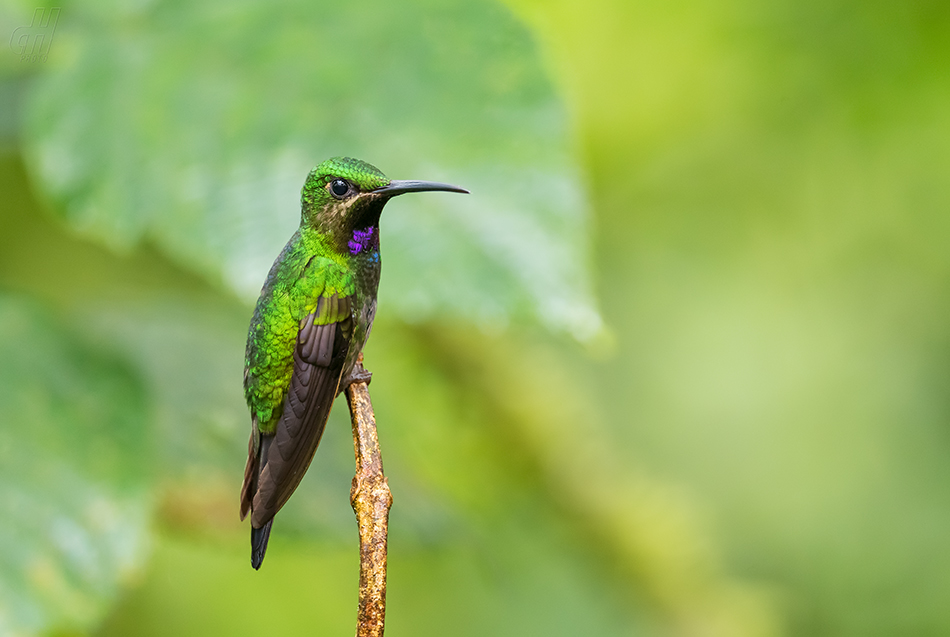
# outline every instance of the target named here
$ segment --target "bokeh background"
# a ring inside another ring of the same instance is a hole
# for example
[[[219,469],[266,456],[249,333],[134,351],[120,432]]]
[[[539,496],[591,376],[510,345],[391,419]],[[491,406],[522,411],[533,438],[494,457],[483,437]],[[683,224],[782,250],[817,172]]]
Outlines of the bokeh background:
[[[421,195],[392,202],[382,220],[384,270],[378,319],[366,352],[386,468],[396,501],[391,515],[388,635],[637,635],[692,636],[947,635],[950,629],[950,5],[940,0],[672,0],[486,0],[329,3],[296,0],[63,2],[52,28],[34,20],[35,3],[0,2],[0,553],[0,636],[351,634],[356,617],[357,533],[347,497],[354,464],[345,404],[339,400],[309,475],[278,517],[263,570],[249,567],[248,529],[237,518],[249,422],[241,391],[244,340],[251,307],[268,266],[299,221],[299,189],[309,168],[330,155],[361,156],[395,178],[435,179],[465,185],[473,195]]]

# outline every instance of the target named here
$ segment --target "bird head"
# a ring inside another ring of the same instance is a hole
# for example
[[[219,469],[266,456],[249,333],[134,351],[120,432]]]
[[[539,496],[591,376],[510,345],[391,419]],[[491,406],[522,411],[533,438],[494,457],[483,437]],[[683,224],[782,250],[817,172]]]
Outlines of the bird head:
[[[309,173],[301,193],[302,214],[301,223],[328,235],[342,248],[350,244],[355,236],[377,226],[383,207],[392,197],[410,192],[441,191],[468,193],[465,189],[437,182],[389,180],[379,169],[361,160],[344,157],[336,157],[324,161]]]

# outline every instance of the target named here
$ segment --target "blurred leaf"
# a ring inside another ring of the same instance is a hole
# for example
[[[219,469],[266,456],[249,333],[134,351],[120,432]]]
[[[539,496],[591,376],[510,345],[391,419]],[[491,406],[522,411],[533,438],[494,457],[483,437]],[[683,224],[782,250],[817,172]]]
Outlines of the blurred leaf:
[[[381,291],[382,302],[411,322],[444,311],[498,328],[514,316],[533,315],[546,325],[587,339],[600,329],[586,271],[586,210],[577,168],[571,159],[565,114],[541,68],[527,31],[495,3],[472,0],[448,6],[426,1],[315,5],[301,0],[235,4],[219,0],[200,4],[162,2],[95,9],[69,8],[57,70],[39,82],[28,110],[27,143],[34,170],[73,227],[121,249],[149,237],[181,263],[229,286],[247,299],[255,298],[267,269],[299,222],[299,190],[309,168],[330,155],[351,155],[367,159],[397,178],[441,179],[466,185],[473,196],[428,195],[394,202],[383,220],[387,283]]]
[[[0,295],[0,474],[0,634],[32,634],[54,627],[87,628],[99,620],[122,583],[132,575],[143,559],[146,508],[142,496],[142,484],[147,472],[147,420],[142,389],[123,366],[76,343],[72,337],[52,324],[39,310],[11,297]]]

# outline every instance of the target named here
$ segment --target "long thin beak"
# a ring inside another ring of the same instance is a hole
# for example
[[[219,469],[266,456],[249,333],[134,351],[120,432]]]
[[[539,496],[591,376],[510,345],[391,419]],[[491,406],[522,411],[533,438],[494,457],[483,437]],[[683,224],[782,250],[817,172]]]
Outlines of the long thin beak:
[[[442,191],[469,194],[469,191],[459,187],[442,183],[411,180],[393,180],[386,186],[373,190],[373,193],[390,197],[411,192]]]

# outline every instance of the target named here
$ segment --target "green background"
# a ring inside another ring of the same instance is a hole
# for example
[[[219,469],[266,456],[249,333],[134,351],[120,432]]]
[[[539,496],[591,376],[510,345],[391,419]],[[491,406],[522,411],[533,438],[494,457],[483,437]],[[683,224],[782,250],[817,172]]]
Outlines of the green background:
[[[356,617],[357,533],[348,495],[354,462],[345,405],[339,400],[309,475],[278,517],[262,571],[250,569],[247,530],[236,518],[249,422],[241,391],[244,340],[253,301],[271,261],[297,225],[299,189],[308,169],[330,155],[351,154],[372,162],[393,178],[438,179],[469,187],[471,196],[421,195],[392,202],[382,220],[384,270],[378,317],[366,355],[387,475],[392,489],[387,635],[940,635],[950,633],[950,329],[950,9],[944,2],[533,0],[332,4],[299,2],[155,2],[64,3],[45,60],[21,61],[14,37],[0,62],[0,635],[156,635],[351,634]],[[0,2],[3,39],[32,22],[34,5]]]

